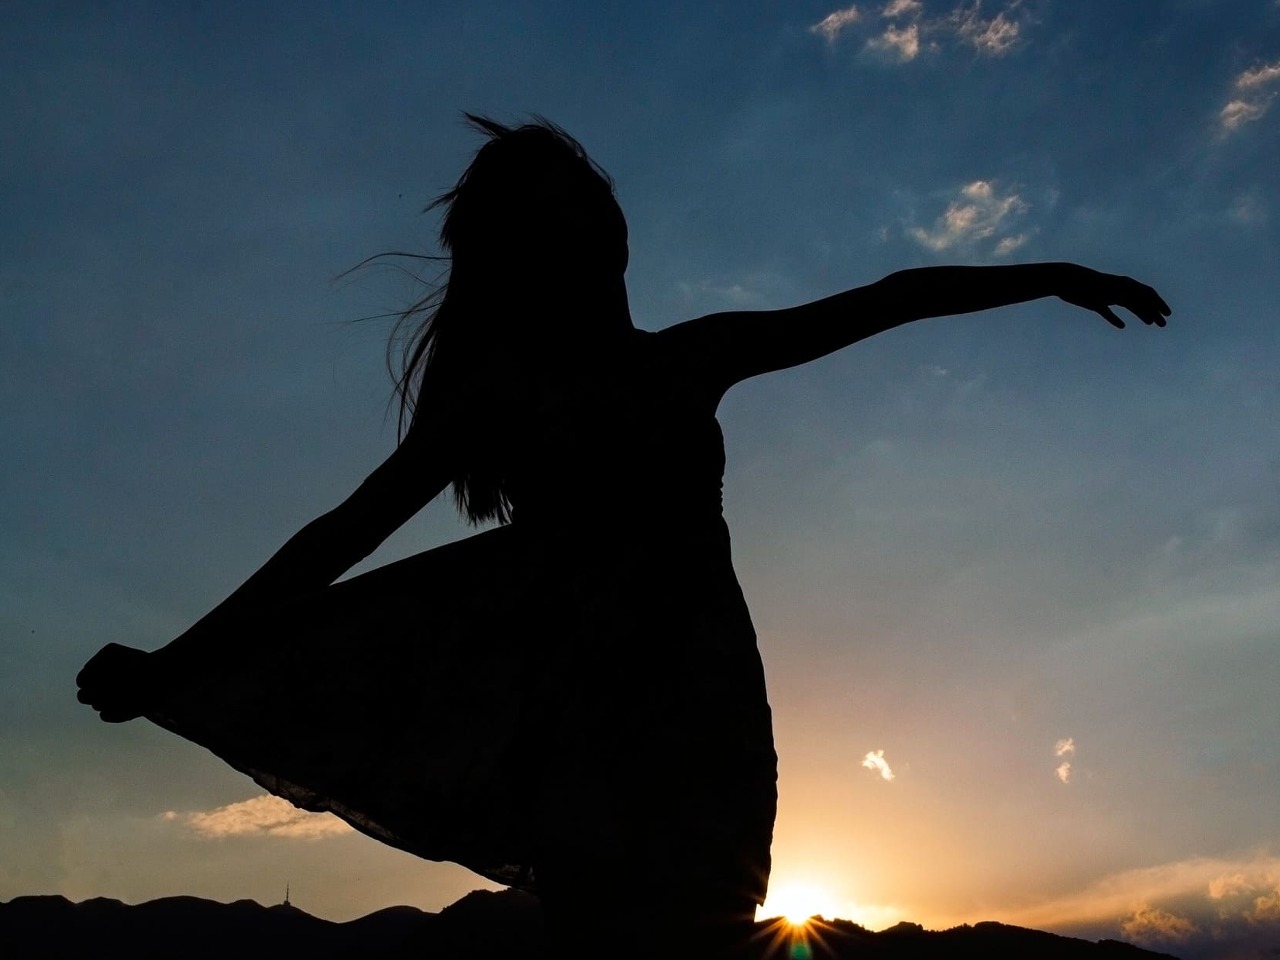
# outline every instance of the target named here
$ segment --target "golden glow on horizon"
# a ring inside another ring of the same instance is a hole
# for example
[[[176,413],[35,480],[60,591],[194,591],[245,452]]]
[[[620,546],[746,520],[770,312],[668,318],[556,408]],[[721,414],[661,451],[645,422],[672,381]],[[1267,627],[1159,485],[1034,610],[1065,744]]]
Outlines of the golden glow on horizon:
[[[899,905],[862,903],[850,898],[840,883],[825,882],[810,875],[792,874],[771,883],[766,902],[757,910],[757,917],[761,920],[781,919],[798,933],[813,927],[812,918],[820,917],[829,921],[838,919],[852,922],[874,931],[884,929],[904,919],[914,919]]]
[[[765,902],[759,911],[762,918],[781,917],[793,926],[802,926],[810,917],[817,916],[833,918],[837,915],[834,897],[824,888],[811,882],[791,881],[772,885]]]

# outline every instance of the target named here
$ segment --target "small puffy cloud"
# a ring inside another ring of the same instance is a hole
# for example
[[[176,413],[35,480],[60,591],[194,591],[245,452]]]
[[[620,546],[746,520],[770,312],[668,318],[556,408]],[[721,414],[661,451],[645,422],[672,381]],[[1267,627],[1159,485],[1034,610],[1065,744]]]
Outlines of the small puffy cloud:
[[[838,36],[845,28],[859,20],[861,15],[855,4],[847,8],[835,11],[829,14],[820,21],[809,28],[811,32],[822,35],[830,43],[834,43]]]
[[[1252,892],[1255,888],[1252,882],[1241,872],[1217,877],[1209,881],[1207,893],[1210,899],[1217,900],[1234,897],[1244,893]]]
[[[981,13],[981,1],[977,0],[972,6],[966,9],[959,9],[953,13],[951,21],[958,36],[971,45],[981,54],[989,56],[1001,56],[1009,52],[1018,42],[1021,30],[1020,23],[1009,15],[1018,4],[1012,4],[1005,10],[990,18],[984,18]]]
[[[1255,899],[1253,909],[1246,915],[1249,920],[1255,923],[1269,923],[1280,922],[1280,884],[1277,884],[1271,891]]]
[[[881,15],[886,18],[896,18],[904,16],[918,16],[922,10],[922,0],[892,0],[883,9]]]
[[[1054,757],[1064,760],[1055,768],[1055,775],[1062,784],[1070,784],[1072,777],[1072,765],[1070,761],[1063,759],[1074,755],[1076,751],[1076,746],[1073,737],[1068,737],[1057,740],[1054,747]]]
[[[890,26],[879,36],[868,41],[867,45],[868,49],[890,52],[902,62],[908,62],[915,59],[920,51],[920,26],[914,23],[902,28]]]
[[[1198,932],[1197,926],[1189,919],[1167,911],[1144,905],[1137,908],[1130,917],[1121,924],[1121,931],[1127,938],[1142,943],[1176,943],[1185,941]]]
[[[874,750],[867,753],[861,762],[861,766],[879,774],[881,778],[887,781],[892,781],[895,776],[884,756],[884,750]]]
[[[992,181],[976,180],[963,187],[931,229],[917,227],[910,230],[909,235],[923,246],[936,252],[972,247],[983,241],[995,240],[992,251],[1005,255],[1025,243],[1025,235],[1008,232],[1013,223],[1030,208],[1016,192],[1002,193]]]
[[[1247,123],[1256,121],[1266,114],[1280,87],[1280,61],[1269,64],[1263,64],[1244,70],[1234,80],[1233,87],[1236,93],[1219,112],[1219,122],[1223,133],[1234,132]]]
[[[1246,123],[1258,120],[1265,114],[1269,106],[1268,101],[1249,101],[1237,99],[1229,102],[1220,111],[1219,118],[1222,128],[1227,131],[1234,131]]]
[[[341,835],[353,831],[351,826],[331,814],[309,812],[296,807],[284,799],[267,794],[210,810],[181,813],[168,811],[161,815],[161,821],[179,823],[202,836],[214,838],[237,836],[270,836],[311,840]]]

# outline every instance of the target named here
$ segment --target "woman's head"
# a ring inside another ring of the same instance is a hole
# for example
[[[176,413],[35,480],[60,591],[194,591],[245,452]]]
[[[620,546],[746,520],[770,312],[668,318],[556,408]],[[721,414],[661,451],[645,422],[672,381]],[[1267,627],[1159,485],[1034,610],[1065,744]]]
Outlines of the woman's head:
[[[443,209],[440,239],[448,264],[447,280],[402,314],[392,341],[402,431],[426,405],[451,423],[461,458],[453,484],[458,507],[474,522],[511,517],[503,452],[519,402],[515,398],[530,370],[591,353],[599,335],[630,328],[622,279],[628,260],[626,225],[608,176],[565,131],[543,119],[513,127],[467,113],[469,123],[488,137],[453,188],[429,206]]]
[[[611,179],[588,156],[579,143],[559,127],[543,119],[511,128],[484,117],[466,114],[472,126],[489,136],[454,187],[431,205],[444,208],[440,243],[450,253],[453,268],[545,273],[591,278],[601,274],[620,277],[627,264],[626,223],[615,199]]]

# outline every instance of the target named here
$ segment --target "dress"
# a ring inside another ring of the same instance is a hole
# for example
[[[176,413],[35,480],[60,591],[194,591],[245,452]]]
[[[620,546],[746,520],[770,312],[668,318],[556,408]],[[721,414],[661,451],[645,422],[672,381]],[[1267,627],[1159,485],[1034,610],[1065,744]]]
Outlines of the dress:
[[[146,716],[155,723],[206,747],[270,791],[307,809],[331,811],[370,836],[425,858],[457,862],[494,881],[534,891],[563,862],[647,894],[673,881],[717,873],[758,904],[764,897],[776,796],[776,763],[762,669],[750,618],[734,573],[720,503],[724,452],[714,404],[693,367],[659,334],[635,332],[600,371],[526,397],[519,442],[510,447],[513,522],[351,579],[258,617],[194,666]]]

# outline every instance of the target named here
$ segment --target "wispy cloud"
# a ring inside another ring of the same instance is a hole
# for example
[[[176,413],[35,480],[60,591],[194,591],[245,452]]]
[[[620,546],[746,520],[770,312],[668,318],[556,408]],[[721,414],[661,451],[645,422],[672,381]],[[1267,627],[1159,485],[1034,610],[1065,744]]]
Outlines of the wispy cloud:
[[[976,180],[961,188],[957,197],[949,202],[946,209],[931,228],[915,227],[908,231],[909,236],[928,249],[938,252],[959,248],[971,248],[991,240],[991,252],[998,256],[1005,255],[1019,248],[1026,240],[1026,233],[1012,233],[1013,224],[1026,213],[1030,206],[1015,192],[1002,192],[994,181]]]
[[[1028,235],[1024,233],[1014,235],[1002,238],[995,247],[994,254],[998,257],[1006,256],[1014,252],[1026,243],[1028,239]]]
[[[1055,774],[1061,783],[1070,784],[1072,777],[1072,765],[1070,761],[1063,759],[1074,755],[1076,751],[1076,746],[1073,737],[1067,737],[1057,741],[1054,748],[1054,756],[1063,761],[1055,768]]]
[[[1245,70],[1236,77],[1233,83],[1234,95],[1219,112],[1219,123],[1222,131],[1227,134],[1236,131],[1246,124],[1256,121],[1267,113],[1280,85],[1280,61],[1269,64],[1262,64]]]
[[[1013,3],[993,17],[987,18],[982,17],[980,0],[975,0],[972,6],[954,12],[951,19],[956,33],[962,40],[975,48],[979,53],[990,56],[1001,56],[1011,51],[1018,42],[1021,31],[1020,23],[1010,16],[1019,4]]]
[[[1273,64],[1263,65],[1243,71],[1236,79],[1235,86],[1242,90],[1249,90],[1268,85],[1280,79],[1280,61]]]
[[[862,761],[861,766],[879,774],[881,778],[887,781],[892,781],[895,776],[884,756],[884,750],[874,750],[867,753]]]
[[[1260,119],[1266,112],[1269,106],[1269,102],[1264,100],[1254,101],[1249,101],[1237,99],[1228,102],[1220,111],[1219,118],[1222,128],[1227,131],[1234,131],[1245,124]]]
[[[890,0],[880,9],[880,17],[894,22],[867,38],[864,32],[863,50],[889,55],[890,60],[902,63],[914,61],[923,51],[938,52],[949,43],[970,47],[980,56],[1001,57],[1023,44],[1023,29],[1027,18],[1020,11],[1024,0],[1008,0],[993,14],[987,16],[980,0],[954,6],[930,16],[923,0]],[[832,44],[854,24],[867,28],[873,22],[864,18],[856,5],[830,13],[809,29],[822,36]]]
[[[830,43],[834,43],[842,31],[859,20],[861,16],[856,4],[847,8],[835,11],[829,14],[820,21],[809,28],[811,32],[822,35]]]
[[[893,0],[883,8],[881,15],[886,18],[895,18],[905,16],[919,16],[923,8],[922,0]]]
[[[911,24],[901,28],[890,26],[878,37],[870,39],[866,45],[870,49],[890,52],[903,62],[914,60],[920,52],[920,29],[918,24]]]
[[[269,836],[311,840],[341,835],[353,831],[349,825],[331,814],[313,813],[299,809],[284,799],[266,794],[206,811],[184,812],[168,811],[161,815],[162,820],[181,824],[202,836],[216,838],[238,836]]]

